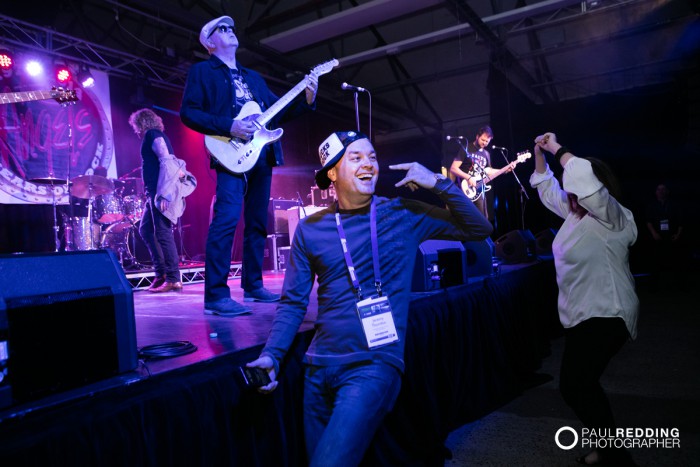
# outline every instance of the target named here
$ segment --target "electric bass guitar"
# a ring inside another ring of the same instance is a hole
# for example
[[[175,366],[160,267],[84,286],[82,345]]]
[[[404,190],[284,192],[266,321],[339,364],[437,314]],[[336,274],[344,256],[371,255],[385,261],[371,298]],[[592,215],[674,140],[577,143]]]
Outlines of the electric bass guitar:
[[[59,87],[54,87],[50,90],[42,91],[30,91],[3,93],[0,93],[0,104],[6,104],[15,103],[38,100],[54,99],[60,104],[65,105],[76,102],[78,100],[75,90],[65,90]]]
[[[283,135],[283,129],[268,130],[265,126],[272,118],[282,110],[298,95],[305,89],[308,83],[307,76],[263,113],[257,102],[253,101],[246,102],[234,120],[243,120],[253,123],[257,128],[254,132],[252,138],[248,140],[225,136],[205,135],[204,141],[206,148],[211,155],[228,170],[235,173],[245,173],[254,167],[262,150],[265,146],[278,140]],[[328,73],[339,64],[338,59],[332,59],[313,68],[312,72],[319,76]]]
[[[474,201],[478,200],[481,195],[491,189],[491,186],[486,184],[486,182],[477,171],[470,171],[471,178],[476,180],[475,186],[471,186],[467,180],[463,179],[461,182],[461,187],[466,196],[471,200]],[[510,170],[514,169],[517,164],[523,162],[532,156],[529,151],[525,151],[517,154],[517,159],[500,169],[492,175],[487,178],[491,181],[502,174]]]

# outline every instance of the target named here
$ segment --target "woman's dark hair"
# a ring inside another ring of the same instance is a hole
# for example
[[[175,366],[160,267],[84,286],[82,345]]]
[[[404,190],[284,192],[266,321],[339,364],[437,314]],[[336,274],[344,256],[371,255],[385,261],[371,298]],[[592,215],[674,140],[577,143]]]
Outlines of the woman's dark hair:
[[[608,164],[599,159],[591,157],[584,158],[591,163],[593,173],[601,182],[615,199],[619,201],[621,194],[621,186],[616,176]]]

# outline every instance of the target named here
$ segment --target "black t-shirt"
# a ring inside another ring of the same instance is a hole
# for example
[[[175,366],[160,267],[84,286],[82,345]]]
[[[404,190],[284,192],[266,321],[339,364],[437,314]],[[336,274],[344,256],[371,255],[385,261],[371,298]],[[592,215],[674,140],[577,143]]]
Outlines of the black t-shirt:
[[[160,163],[157,155],[152,148],[154,140],[159,137],[163,137],[170,154],[175,154],[168,137],[162,131],[155,129],[150,129],[145,134],[142,142],[141,151],[143,166],[142,175],[146,193],[150,196],[156,195],[160,167]]]
[[[487,150],[479,148],[472,141],[467,145],[467,149],[469,152],[469,157],[466,157],[464,150],[460,150],[455,159],[461,161],[462,163],[460,167],[461,170],[468,173],[471,170],[474,163],[482,167],[491,167],[490,154]]]

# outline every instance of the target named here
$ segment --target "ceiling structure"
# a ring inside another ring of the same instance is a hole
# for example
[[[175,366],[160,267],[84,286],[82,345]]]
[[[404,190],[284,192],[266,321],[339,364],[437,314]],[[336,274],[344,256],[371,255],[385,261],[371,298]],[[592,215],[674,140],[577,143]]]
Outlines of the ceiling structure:
[[[118,76],[141,80],[152,86],[181,91],[190,65],[207,56],[198,39],[199,28],[210,19],[225,14],[235,18],[240,43],[239,62],[262,73],[279,93],[295,86],[314,65],[336,57],[341,65],[321,80],[319,112],[355,118],[355,93],[341,90],[343,81],[368,89],[356,98],[365,123],[370,110],[374,138],[394,139],[418,135],[450,134],[488,122],[490,101],[488,81],[490,73],[497,71],[533,103],[553,103],[595,94],[621,92],[642,86],[673,81],[678,74],[699,68],[698,0],[206,0],[60,0],[52,2],[13,2],[0,8],[0,48],[18,47],[29,51],[44,52]]]

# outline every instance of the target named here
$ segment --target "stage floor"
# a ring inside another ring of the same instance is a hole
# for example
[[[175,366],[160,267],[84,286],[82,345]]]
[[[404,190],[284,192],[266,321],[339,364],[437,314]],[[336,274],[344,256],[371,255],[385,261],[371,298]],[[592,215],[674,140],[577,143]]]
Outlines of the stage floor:
[[[195,352],[182,356],[157,360],[147,360],[145,364],[150,375],[160,373],[262,344],[266,341],[276,309],[276,303],[268,303],[246,302],[254,309],[251,314],[231,318],[205,315],[203,306],[204,288],[203,282],[185,283],[181,292],[172,292],[153,294],[144,289],[133,291],[135,315],[137,344],[139,349],[147,346],[187,340],[198,348]],[[285,271],[263,273],[265,288],[277,293],[281,292]],[[314,287],[305,319],[300,330],[312,329],[316,316],[316,287]],[[228,279],[232,298],[243,304],[243,291],[240,286],[240,277]]]

